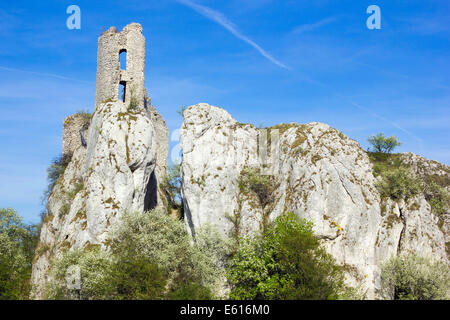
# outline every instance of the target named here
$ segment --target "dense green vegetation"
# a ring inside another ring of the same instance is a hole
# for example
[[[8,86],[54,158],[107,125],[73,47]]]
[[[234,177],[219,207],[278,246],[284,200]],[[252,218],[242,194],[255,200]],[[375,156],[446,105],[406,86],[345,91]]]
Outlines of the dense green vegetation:
[[[350,289],[344,285],[344,272],[320,244],[319,240],[314,236],[311,223],[300,219],[294,213],[288,213],[277,218],[263,235],[247,238],[240,242],[240,246],[231,261],[227,269],[228,279],[231,285],[230,299],[335,299],[349,297]]]
[[[444,262],[432,260],[432,259],[411,254],[407,254],[401,256],[393,257],[382,266],[382,272],[381,277],[382,281],[382,285],[386,298],[392,298],[402,300],[435,300],[450,299],[449,293],[450,283],[450,270]]]
[[[216,296],[215,288],[217,283],[223,274],[220,260],[226,247],[219,235],[209,228],[205,228],[198,233],[196,243],[192,244],[184,226],[183,222],[165,214],[158,210],[153,210],[145,213],[133,212],[124,214],[121,222],[113,231],[107,244],[110,250],[106,253],[97,247],[84,250],[77,250],[67,251],[54,265],[51,272],[54,279],[47,293],[47,297],[53,299],[210,299]],[[81,284],[80,289],[68,287],[65,278],[71,265],[79,266],[81,275]]]
[[[12,209],[0,209],[0,300],[11,300],[27,299],[29,296],[32,261],[39,233],[38,227],[24,224],[18,214]]]
[[[446,170],[447,175],[430,175],[425,177],[424,184],[424,189],[423,191],[426,199],[431,206],[433,211],[436,215],[441,217],[444,213],[448,211],[450,207],[450,195],[448,191],[447,191],[450,187],[450,172]]]
[[[382,198],[386,198],[388,197],[394,200],[398,200],[402,199],[407,200],[417,195],[421,192],[421,185],[419,180],[412,175],[410,171],[407,168],[401,167],[400,168],[386,171],[382,173],[382,179],[377,182],[376,186],[379,191]]]

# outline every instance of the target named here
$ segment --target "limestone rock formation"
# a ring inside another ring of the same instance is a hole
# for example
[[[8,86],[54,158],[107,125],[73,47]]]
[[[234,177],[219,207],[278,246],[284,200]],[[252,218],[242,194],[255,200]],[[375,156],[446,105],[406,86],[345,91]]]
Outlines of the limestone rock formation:
[[[197,229],[206,224],[212,224],[226,236],[237,233],[243,235],[259,231],[267,221],[271,221],[284,212],[293,211],[301,217],[313,221],[315,233],[321,238],[325,247],[348,272],[350,284],[360,285],[368,298],[379,297],[380,265],[387,258],[405,251],[425,253],[447,261],[444,235],[426,200],[421,195],[406,202],[395,203],[391,200],[382,201],[376,187],[376,179],[372,173],[372,165],[366,153],[357,142],[325,124],[316,122],[302,125],[294,123],[278,125],[267,129],[258,129],[251,125],[238,123],[223,109],[205,104],[200,104],[187,108],[184,112],[184,122],[181,130],[182,166],[182,189],[186,226],[194,237]],[[275,178],[277,183],[273,196],[275,200],[273,206],[263,207],[255,194],[244,192],[238,182],[244,169],[252,167]],[[445,166],[441,174],[449,175],[449,168]],[[263,143],[268,140],[273,143]],[[409,159],[414,157],[404,155]]]
[[[98,106],[92,118],[88,135],[87,148],[81,145],[76,149],[68,166],[56,184],[48,200],[46,217],[42,228],[38,250],[33,269],[33,281],[36,298],[41,296],[50,261],[65,249],[82,248],[94,245],[105,247],[105,240],[110,228],[125,210],[140,210],[149,209],[158,205],[158,196],[153,186],[161,176],[154,173],[157,162],[157,138],[150,112],[155,116],[156,110],[148,111],[143,108],[136,111],[129,111],[123,102],[108,102]],[[162,154],[162,159],[167,159],[167,154]]]
[[[326,124],[316,122],[307,124],[288,123],[262,129],[238,122],[223,109],[205,104],[199,104],[185,109],[180,143],[183,153],[181,168],[183,206],[186,226],[193,238],[202,226],[210,224],[227,237],[258,233],[278,216],[289,211],[313,222],[315,232],[326,248],[347,271],[349,284],[361,286],[367,298],[380,297],[380,266],[388,257],[411,251],[449,261],[448,253],[450,212],[443,212],[439,218],[433,212],[425,193],[404,201],[381,199],[371,161],[359,144]],[[32,271],[32,293],[35,298],[43,298],[52,261],[66,250],[99,246],[106,250],[108,233],[125,210],[142,211],[156,207],[166,208],[167,200],[160,184],[167,172],[169,139],[165,121],[152,105],[144,86],[145,41],[140,24],[132,23],[119,32],[113,27],[100,36],[97,61],[97,79],[95,111],[91,118],[85,114],[72,115],[64,120],[63,137],[63,160],[69,163],[54,186],[47,203],[47,214],[43,223]],[[407,153],[398,158],[421,180],[450,181],[450,167]],[[263,196],[246,188],[243,178],[249,171],[269,179],[271,188]],[[127,52],[126,68],[121,69],[118,55]],[[119,85],[125,87],[120,98]]]

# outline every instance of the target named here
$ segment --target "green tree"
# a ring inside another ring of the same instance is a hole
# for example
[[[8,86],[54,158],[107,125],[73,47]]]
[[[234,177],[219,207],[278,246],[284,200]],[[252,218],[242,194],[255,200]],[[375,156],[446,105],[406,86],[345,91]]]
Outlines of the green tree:
[[[165,194],[168,201],[169,210],[170,208],[178,212],[178,215],[180,218],[183,217],[183,207],[181,195],[181,185],[180,164],[173,164],[169,166],[167,175],[162,178],[161,187]]]
[[[402,300],[436,300],[449,299],[448,291],[450,287],[450,270],[446,263],[413,254],[404,254],[404,255],[393,257],[382,265],[382,271],[381,275],[383,294],[388,298]]]
[[[349,290],[344,283],[344,274],[342,268],[337,265],[333,259],[320,244],[318,238],[314,236],[311,223],[300,219],[294,213],[288,213],[277,218],[263,235],[250,238],[243,239],[227,270],[227,275],[231,288],[230,299],[336,299],[347,294]]]
[[[21,299],[27,299],[29,295],[32,261],[38,237],[37,227],[24,224],[17,212],[10,208],[7,209],[0,209],[0,299],[10,299],[14,300]]]
[[[376,135],[372,135],[372,136],[368,138],[368,142],[372,145],[373,149],[373,152],[387,153],[391,153],[394,149],[402,144],[395,136],[385,137],[383,133],[379,133]]]

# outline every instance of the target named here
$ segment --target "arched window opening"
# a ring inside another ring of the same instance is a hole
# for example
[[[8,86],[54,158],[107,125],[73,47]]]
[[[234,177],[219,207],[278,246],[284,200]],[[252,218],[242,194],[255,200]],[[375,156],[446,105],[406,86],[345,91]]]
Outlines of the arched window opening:
[[[120,69],[122,70],[126,70],[127,54],[127,53],[126,49],[121,49],[119,53],[119,57]]]
[[[124,102],[125,102],[126,94],[126,83],[125,81],[121,81],[119,84],[119,99],[123,100],[121,101]]]

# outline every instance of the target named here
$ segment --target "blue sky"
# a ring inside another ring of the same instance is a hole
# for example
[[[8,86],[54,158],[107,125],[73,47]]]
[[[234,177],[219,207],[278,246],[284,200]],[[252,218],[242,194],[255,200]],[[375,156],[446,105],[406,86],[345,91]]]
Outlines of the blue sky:
[[[81,1],[27,1],[3,1],[0,5],[0,112],[0,207],[13,207],[29,222],[38,222],[41,209],[40,198],[46,184],[46,168],[52,159],[61,152],[63,118],[81,109],[94,110],[97,39],[100,33],[113,25],[120,29],[130,22],[141,22],[146,40],[146,86],[153,103],[164,117],[171,132],[179,127],[183,119],[176,112],[181,106],[205,102],[225,108],[239,121],[268,126],[283,122],[324,122],[340,130],[367,148],[366,137],[378,132],[397,136],[404,143],[397,151],[410,151],[450,165],[450,1],[380,1],[321,0],[309,1],[236,0],[220,1],[211,0]],[[66,26],[66,7],[76,3],[81,9],[81,30],[69,30]],[[381,30],[368,30],[366,8],[374,3],[381,8]]]

